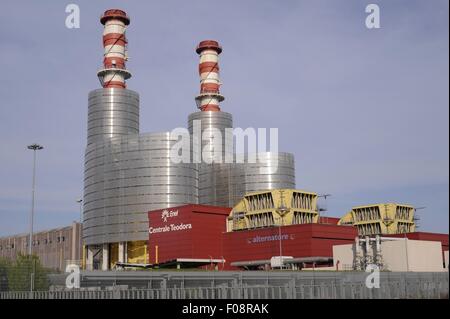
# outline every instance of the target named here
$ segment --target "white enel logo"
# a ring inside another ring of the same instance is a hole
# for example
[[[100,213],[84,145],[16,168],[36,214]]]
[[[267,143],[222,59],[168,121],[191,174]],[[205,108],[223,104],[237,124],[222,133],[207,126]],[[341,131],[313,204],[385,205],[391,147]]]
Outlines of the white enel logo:
[[[71,289],[76,288],[80,288],[80,269],[78,265],[72,264],[70,264],[66,266],[66,268],[65,272],[69,274],[66,279],[66,288]]]
[[[375,288],[380,288],[380,271],[378,266],[374,264],[369,264],[366,268],[366,272],[367,272],[371,273],[366,277],[366,282],[365,280],[366,287],[370,289]]]
[[[161,219],[165,222],[167,222],[168,218],[177,217],[178,215],[178,211],[173,211],[163,210],[161,215]]]

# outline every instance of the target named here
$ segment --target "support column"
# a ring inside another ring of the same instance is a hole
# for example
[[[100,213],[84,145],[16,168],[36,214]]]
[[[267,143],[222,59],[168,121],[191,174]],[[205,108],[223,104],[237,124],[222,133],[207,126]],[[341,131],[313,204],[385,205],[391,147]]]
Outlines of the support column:
[[[87,253],[86,266],[86,270],[92,271],[93,269],[94,256],[94,252],[91,246],[86,246]]]
[[[118,254],[119,254],[118,258],[118,262],[122,263],[127,262],[126,249],[126,242],[120,242],[118,245]]]
[[[71,260],[73,264],[77,258],[76,259],[77,246],[77,242],[78,238],[77,233],[77,226],[76,222],[74,222],[72,223],[71,246]]]
[[[105,271],[109,270],[109,244],[103,244],[102,255],[102,270]]]

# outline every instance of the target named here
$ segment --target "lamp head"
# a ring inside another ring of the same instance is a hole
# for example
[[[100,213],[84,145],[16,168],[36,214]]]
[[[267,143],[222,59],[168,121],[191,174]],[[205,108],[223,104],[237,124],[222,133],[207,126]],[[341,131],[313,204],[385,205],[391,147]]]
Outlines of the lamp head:
[[[28,146],[27,148],[31,150],[42,150],[43,148],[44,147],[38,144],[34,143],[34,144]]]

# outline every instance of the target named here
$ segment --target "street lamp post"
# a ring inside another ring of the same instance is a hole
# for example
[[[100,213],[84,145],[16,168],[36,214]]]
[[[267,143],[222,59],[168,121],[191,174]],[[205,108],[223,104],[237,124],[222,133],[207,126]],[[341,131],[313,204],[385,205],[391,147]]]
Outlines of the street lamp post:
[[[35,143],[35,144],[30,145],[27,147],[29,150],[33,150],[33,166],[32,189],[32,204],[30,220],[29,246],[28,253],[29,251],[30,262],[33,263],[33,261],[31,257],[32,255],[32,239],[33,235],[34,215],[35,193],[35,188],[36,156],[36,151],[38,150],[42,150],[43,146],[40,145]],[[32,292],[34,288],[34,268],[31,272],[30,277],[30,292]]]
[[[35,143],[35,144],[30,145],[27,147],[29,150],[33,150],[33,167],[32,188],[32,203],[30,221],[30,226],[29,243],[29,247],[28,251],[30,256],[32,255],[32,239],[33,233],[34,215],[35,195],[35,188],[36,158],[36,151],[38,150],[42,150],[43,146],[40,145]]]
[[[79,198],[81,199],[79,199],[76,201],[79,205],[79,218],[80,216],[79,220],[81,225],[82,221],[82,205],[83,199]]]
[[[80,226],[78,233],[79,237],[78,240],[79,250],[79,254],[80,266],[82,263],[82,258],[83,260],[82,253],[82,245],[81,232],[83,220],[82,215],[82,206],[83,200],[84,199],[80,198],[76,201],[79,205],[79,215],[80,213],[79,220]]]
[[[320,219],[321,219],[322,215],[321,217],[321,212],[326,212],[327,210],[327,208],[322,208],[318,205],[317,207],[319,215],[319,223],[322,223]],[[320,194],[322,195],[318,195],[317,198],[324,198],[326,202],[327,197],[333,196],[330,194]],[[323,222],[326,224],[328,220],[325,220],[325,217]]]

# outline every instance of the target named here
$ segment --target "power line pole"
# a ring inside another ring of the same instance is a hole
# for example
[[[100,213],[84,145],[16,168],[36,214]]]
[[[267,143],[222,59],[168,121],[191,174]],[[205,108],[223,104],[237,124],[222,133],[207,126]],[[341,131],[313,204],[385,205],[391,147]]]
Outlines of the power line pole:
[[[80,216],[79,221],[80,225],[79,226],[78,236],[79,254],[80,266],[81,268],[82,262],[82,241],[81,234],[83,222],[82,209],[83,198],[79,198],[77,201],[78,204],[79,202],[79,212]]]

